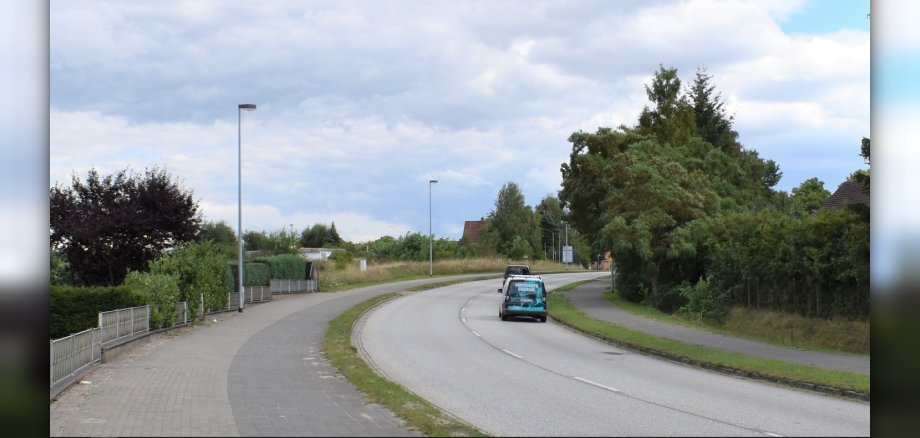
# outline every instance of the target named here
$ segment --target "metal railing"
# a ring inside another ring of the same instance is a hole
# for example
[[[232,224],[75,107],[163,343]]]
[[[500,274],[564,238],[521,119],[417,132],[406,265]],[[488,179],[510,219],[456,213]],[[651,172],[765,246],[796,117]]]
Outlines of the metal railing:
[[[270,283],[271,293],[286,293],[309,292],[317,292],[317,285],[316,280],[300,280],[278,279],[272,279]]]
[[[99,313],[99,326],[102,336],[102,343],[106,343],[122,337],[131,336],[137,333],[149,331],[150,321],[150,306],[142,306]]]
[[[75,375],[86,368],[101,360],[101,352],[102,342],[100,333],[101,329],[97,327],[59,339],[50,341],[50,382],[52,386]]]
[[[150,306],[142,306],[98,313],[98,326],[63,338],[50,341],[50,383],[52,387],[84,370],[85,368],[101,361],[102,345],[143,332],[150,332]],[[188,309],[187,302],[178,302],[176,315],[171,327],[188,324]]]

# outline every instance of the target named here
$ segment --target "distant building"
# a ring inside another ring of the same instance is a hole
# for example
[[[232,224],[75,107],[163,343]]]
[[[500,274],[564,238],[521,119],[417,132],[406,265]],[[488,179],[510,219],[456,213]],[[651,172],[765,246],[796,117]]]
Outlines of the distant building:
[[[846,204],[862,204],[868,207],[870,204],[870,196],[869,192],[862,183],[853,181],[844,181],[823,205],[822,208],[833,209],[837,209],[841,208]]]
[[[474,244],[478,241],[478,237],[485,225],[485,221],[483,217],[478,221],[465,221],[464,226],[463,234],[461,240],[469,244]]]
[[[301,257],[305,260],[312,261],[321,260],[325,260],[335,251],[341,251],[341,249],[325,248],[300,248],[298,252]]]

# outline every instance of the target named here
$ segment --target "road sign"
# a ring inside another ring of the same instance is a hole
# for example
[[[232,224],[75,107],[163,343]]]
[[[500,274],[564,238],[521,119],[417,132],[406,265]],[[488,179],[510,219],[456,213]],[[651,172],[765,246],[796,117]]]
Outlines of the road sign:
[[[562,262],[565,263],[573,263],[573,247],[571,246],[563,246],[562,253]]]

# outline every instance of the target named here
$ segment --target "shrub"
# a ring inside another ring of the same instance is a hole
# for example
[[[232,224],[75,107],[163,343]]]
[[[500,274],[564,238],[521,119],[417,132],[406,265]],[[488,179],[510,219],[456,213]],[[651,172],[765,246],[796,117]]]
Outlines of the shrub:
[[[150,325],[151,329],[169,326],[174,322],[177,311],[177,304],[180,300],[180,294],[177,276],[170,274],[161,274],[149,272],[142,272],[130,271],[125,279],[124,285],[132,289],[143,297],[147,304],[151,305],[151,320]]]
[[[177,301],[186,301],[190,309],[198,309],[204,297],[204,307],[210,309],[227,308],[227,295],[234,283],[233,278],[227,269],[226,260],[219,246],[209,242],[191,244],[173,249],[170,253],[150,264],[151,273],[175,276],[179,290]]]
[[[50,289],[50,339],[60,338],[98,326],[98,313],[108,311],[145,305],[145,299],[125,285],[114,287],[69,287],[52,285]]]
[[[680,312],[691,314],[701,319],[720,319],[724,317],[726,312],[726,305],[728,301],[728,294],[710,286],[710,279],[706,278],[700,278],[696,284],[692,285],[685,283],[675,289],[679,295],[683,296],[688,302],[680,308]]]

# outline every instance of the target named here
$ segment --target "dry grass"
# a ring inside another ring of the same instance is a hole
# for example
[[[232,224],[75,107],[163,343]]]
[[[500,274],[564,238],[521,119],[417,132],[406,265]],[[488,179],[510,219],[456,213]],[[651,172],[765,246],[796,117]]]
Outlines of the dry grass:
[[[732,308],[725,319],[724,329],[784,345],[841,351],[863,354],[870,354],[870,323],[865,321],[824,320],[770,311]]]
[[[357,260],[341,270],[335,268],[334,262],[329,261],[317,262],[321,269],[319,277],[321,291],[335,291],[370,284],[417,278],[427,277],[429,273],[429,263],[412,261],[375,264],[368,263],[367,270],[361,273]],[[488,258],[455,259],[435,261],[433,267],[434,275],[438,276],[474,273],[502,273],[508,264],[527,264],[531,266],[531,270],[537,273],[565,271],[566,265],[559,263],[547,262],[543,260],[523,262],[494,257]],[[569,266],[568,270],[582,270],[576,266]]]

